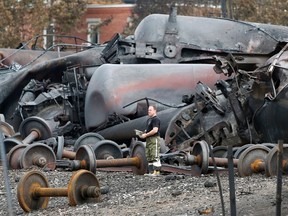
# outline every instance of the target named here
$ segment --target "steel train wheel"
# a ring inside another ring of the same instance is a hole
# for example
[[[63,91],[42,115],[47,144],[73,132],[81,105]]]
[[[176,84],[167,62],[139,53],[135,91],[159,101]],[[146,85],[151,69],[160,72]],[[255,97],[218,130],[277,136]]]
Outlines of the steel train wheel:
[[[50,127],[45,120],[39,117],[35,116],[27,118],[20,124],[19,129],[19,131],[23,139],[27,137],[31,132],[31,131],[35,130],[37,131],[39,135],[38,140],[40,139],[44,140],[49,138],[52,137],[52,132],[50,128]]]
[[[96,165],[96,158],[93,150],[91,146],[87,145],[82,145],[84,146],[80,146],[76,153],[75,160],[79,160],[80,161],[84,160],[86,161],[86,165],[85,169],[91,171],[92,173],[96,173],[97,166]]]
[[[200,167],[201,171],[202,174],[206,174],[208,172],[209,162],[209,148],[207,143],[203,140],[201,141],[197,141],[194,145],[192,150],[191,151],[191,155],[197,156],[198,160],[197,159],[198,163],[197,165]]]
[[[278,156],[277,158],[278,148],[276,147],[274,147],[269,153],[266,158],[265,163],[265,172],[266,176],[273,176],[277,175],[278,163]],[[283,145],[283,161],[287,161],[288,159],[288,147],[287,145]],[[283,174],[287,174],[288,170],[285,170],[285,168],[282,168],[282,170]],[[283,162],[282,163],[283,165]]]
[[[97,133],[91,132],[90,133],[86,133],[80,136],[76,141],[74,145],[74,151],[76,152],[80,146],[85,145],[93,145],[102,140],[104,140],[104,137]]]
[[[93,203],[101,201],[100,200],[100,187],[99,182],[96,176],[96,175],[89,171],[85,170],[79,170],[73,174],[68,185],[68,193],[69,205],[74,206],[79,205],[85,203],[93,202]],[[88,187],[90,186],[94,186],[98,188],[99,190],[99,195],[95,197],[86,197],[82,194],[82,190],[84,187]]]
[[[264,162],[270,150],[268,147],[262,145],[256,144],[258,145],[254,145],[246,149],[240,156],[238,162],[238,172],[241,177],[248,176],[249,176],[258,171],[253,169],[254,168],[250,165],[254,164],[252,163],[258,160]],[[266,170],[262,170],[259,172],[263,172]]]
[[[133,173],[139,175],[145,175],[143,174],[147,173],[148,167],[148,163],[146,157],[145,149],[145,145],[144,143],[140,141],[136,141],[133,146],[133,147],[131,151],[131,157],[138,157],[140,161],[140,165],[137,167],[138,166],[133,166],[132,169]]]
[[[49,186],[48,182],[44,175],[41,172],[37,171],[31,171],[22,176],[22,177],[19,182],[17,188],[17,195],[18,201],[20,205],[25,212],[29,212],[33,210],[44,209],[48,206],[49,198],[50,197],[36,197],[32,194],[35,187],[37,187],[48,188]]]
[[[20,161],[20,166],[23,168],[28,168],[34,165],[41,167],[44,167],[50,170],[55,170],[56,166],[56,158],[55,154],[52,149],[52,148],[44,144],[40,143],[33,143],[35,144],[31,144],[27,147],[26,147],[21,156]]]
[[[254,146],[254,144],[246,144],[237,149],[235,153],[234,152],[233,156],[235,159],[239,159],[240,155],[248,148],[252,146]]]
[[[118,144],[115,142],[111,140],[102,140],[100,141],[95,144],[90,146],[93,148],[96,159],[112,159],[123,158],[123,154]]]
[[[20,163],[20,159],[23,152],[28,145],[26,144],[20,144],[22,145],[17,145],[12,148],[7,155],[7,159],[9,167],[9,169],[21,169]]]

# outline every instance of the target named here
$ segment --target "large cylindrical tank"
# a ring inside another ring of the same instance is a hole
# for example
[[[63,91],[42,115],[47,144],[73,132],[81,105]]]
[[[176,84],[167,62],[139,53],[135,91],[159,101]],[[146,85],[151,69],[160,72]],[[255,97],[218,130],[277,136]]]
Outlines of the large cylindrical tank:
[[[144,116],[136,119],[119,124],[105,129],[97,132],[101,135],[106,139],[112,140],[118,143],[124,143],[129,144],[132,138],[137,136],[136,135],[134,129],[140,130],[143,131],[146,129],[146,123],[149,117],[148,116]],[[173,117],[175,115],[178,113],[179,109],[174,108],[170,108],[156,113],[159,118],[161,122],[160,131],[160,135],[163,139],[165,136],[165,132],[170,121]]]
[[[237,52],[261,54],[267,54],[273,51],[276,47],[279,41],[285,41],[288,30],[288,26],[283,26],[267,24],[247,22],[215,18],[185,16],[177,16],[176,21],[179,41],[183,44],[189,45],[203,49],[222,50],[230,50],[230,52]],[[135,42],[140,44],[142,43],[147,44],[151,43],[162,42],[166,30],[169,17],[168,15],[160,14],[151,14],[143,19],[137,27],[134,34]]]
[[[174,105],[182,104],[182,96],[192,94],[198,81],[202,81],[212,88],[215,82],[223,76],[215,73],[213,69],[213,65],[205,64],[140,64],[118,65],[106,64],[101,66],[94,72],[87,89],[85,101],[85,120],[86,128],[90,131],[107,122],[108,116],[114,113],[119,115],[140,117],[136,114],[137,108],[137,103],[127,107],[123,108],[126,105],[145,97],[155,99],[165,104]]]

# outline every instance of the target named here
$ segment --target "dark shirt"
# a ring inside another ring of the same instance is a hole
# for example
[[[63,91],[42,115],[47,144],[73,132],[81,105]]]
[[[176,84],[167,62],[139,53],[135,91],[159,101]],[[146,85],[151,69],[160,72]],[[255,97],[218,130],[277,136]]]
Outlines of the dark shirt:
[[[157,116],[153,116],[155,117],[152,117],[147,120],[146,133],[150,132],[155,126],[156,128],[157,126],[158,130],[157,134],[154,135],[160,135],[160,120]]]

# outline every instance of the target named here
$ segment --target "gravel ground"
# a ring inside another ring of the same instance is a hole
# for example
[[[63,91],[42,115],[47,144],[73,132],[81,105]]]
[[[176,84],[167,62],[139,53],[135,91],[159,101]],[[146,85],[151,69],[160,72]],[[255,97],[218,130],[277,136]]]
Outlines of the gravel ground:
[[[99,181],[101,186],[109,189],[109,193],[101,195],[101,201],[98,203],[85,204],[74,207],[68,205],[68,199],[65,197],[51,197],[47,209],[33,211],[27,215],[90,215],[94,214],[101,215],[132,215],[163,216],[170,215],[177,216],[200,215],[205,213],[209,215],[223,215],[222,212],[219,190],[215,174],[211,174],[199,177],[179,175],[167,175],[163,174],[159,177],[143,176],[137,176],[127,172],[110,172],[98,171],[96,175]],[[267,178],[260,174],[249,177],[241,178],[236,175],[235,179],[236,197],[237,215],[276,215],[276,177]],[[26,214],[19,205],[17,199],[17,184],[19,180],[28,170],[9,170],[9,177],[12,196],[12,202],[14,213],[18,215]],[[43,172],[47,179],[51,187],[66,187],[73,172],[59,171]],[[227,173],[223,172],[220,176],[223,193],[225,210],[225,215],[230,215],[229,189],[229,185]],[[0,215],[7,215],[7,199],[4,178],[1,166],[0,181]],[[288,215],[288,191],[286,185],[288,180],[285,175],[283,178],[282,199],[282,215]]]

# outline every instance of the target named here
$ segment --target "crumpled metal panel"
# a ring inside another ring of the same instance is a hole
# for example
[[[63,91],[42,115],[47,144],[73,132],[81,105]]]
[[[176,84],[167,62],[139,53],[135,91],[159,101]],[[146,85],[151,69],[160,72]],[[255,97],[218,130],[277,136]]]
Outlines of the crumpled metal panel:
[[[288,126],[287,122],[288,116],[288,89],[287,85],[288,77],[288,67],[287,63],[288,57],[288,52],[286,51],[279,56],[277,54],[267,61],[267,65],[272,63],[274,70],[271,72],[266,72],[266,76],[271,76],[272,82],[268,79],[266,82],[270,88],[263,88],[267,91],[262,94],[262,98],[257,97],[259,94],[252,95],[252,100],[255,101],[262,99],[262,103],[260,107],[255,110],[254,121],[254,126],[260,137],[263,142],[277,143],[281,138],[284,142],[288,142]],[[254,86],[254,91],[259,91],[259,86]],[[277,59],[277,63],[273,62]],[[267,67],[267,71],[269,71],[269,67]],[[270,84],[273,83],[274,87]]]
[[[6,108],[11,110],[11,104],[19,97],[23,87],[32,79],[43,80],[41,79],[50,78],[54,82],[61,82],[61,78],[64,71],[69,67],[77,65],[99,65],[103,63],[101,60],[101,52],[103,49],[103,47],[97,47],[83,51],[65,56],[58,58],[54,58],[53,54],[50,59],[46,57],[41,57],[38,63],[29,65],[17,71],[10,69],[4,69],[0,70],[0,112],[7,113]],[[31,60],[30,58],[35,57],[40,53],[37,51],[23,50],[22,54],[24,60],[22,61],[19,60],[19,63],[26,63]],[[5,51],[6,55],[10,54]],[[25,57],[26,53],[29,57]],[[51,55],[47,51],[48,56]],[[7,103],[3,103],[6,99]],[[17,60],[18,58],[13,59]]]
[[[254,120],[254,126],[260,137],[263,142],[274,143],[278,143],[278,140],[283,140],[284,142],[288,142],[288,126],[287,122],[288,116],[288,99],[287,95],[288,91],[287,85],[277,96],[274,100],[266,100],[264,104],[260,109],[255,115]]]

